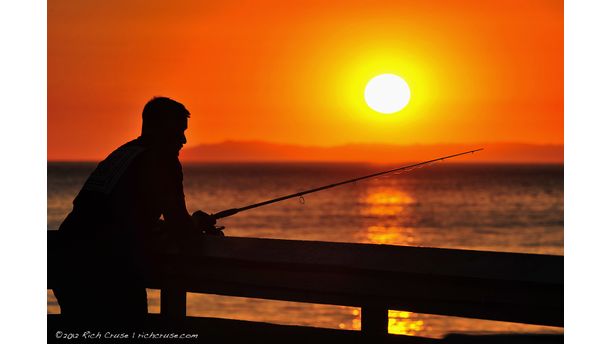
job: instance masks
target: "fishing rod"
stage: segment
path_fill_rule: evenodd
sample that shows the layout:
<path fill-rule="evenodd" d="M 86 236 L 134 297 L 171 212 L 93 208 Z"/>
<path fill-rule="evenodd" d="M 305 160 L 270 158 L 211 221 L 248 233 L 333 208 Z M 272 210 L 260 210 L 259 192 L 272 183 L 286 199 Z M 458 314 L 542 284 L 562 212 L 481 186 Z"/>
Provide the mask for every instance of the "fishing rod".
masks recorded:
<path fill-rule="evenodd" d="M 313 193 L 324 190 L 333 188 L 342 185 L 356 182 L 362 180 L 371 178 L 391 173 L 423 166 L 429 164 L 464 155 L 477 152 L 483 150 L 482 148 L 446 156 L 414 164 L 372 174 L 343 181 L 338 182 L 323 186 L 303 191 L 280 197 L 261 202 L 238 208 L 227 209 L 211 215 L 215 220 L 221 218 L 228 217 L 247 210 L 275 203 L 297 197 L 301 197 L 307 194 Z"/>

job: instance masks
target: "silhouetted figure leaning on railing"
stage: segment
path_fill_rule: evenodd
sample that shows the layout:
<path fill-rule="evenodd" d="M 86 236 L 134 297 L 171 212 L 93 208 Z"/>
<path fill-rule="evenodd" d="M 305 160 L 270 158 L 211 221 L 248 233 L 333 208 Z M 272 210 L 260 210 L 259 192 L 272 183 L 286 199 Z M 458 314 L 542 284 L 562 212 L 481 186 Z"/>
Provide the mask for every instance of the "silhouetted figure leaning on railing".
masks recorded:
<path fill-rule="evenodd" d="M 215 220 L 207 214 L 199 211 L 190 216 L 185 205 L 182 181 L 182 167 L 178 159 L 179 151 L 186 142 L 185 132 L 190 114 L 182 104 L 165 97 L 156 97 L 147 103 L 142 114 L 142 135 L 118 148 L 99 164 L 86 181 L 73 203 L 73 209 L 59 228 L 62 249 L 59 282 L 54 291 L 64 316 L 82 320 L 135 320 L 143 318 L 147 313 L 147 297 L 143 277 L 147 269 L 146 248 L 159 237 L 160 219 L 162 214 L 165 223 L 162 227 L 167 229 L 165 242 L 187 243 L 203 239 L 201 228 L 213 226 Z"/>

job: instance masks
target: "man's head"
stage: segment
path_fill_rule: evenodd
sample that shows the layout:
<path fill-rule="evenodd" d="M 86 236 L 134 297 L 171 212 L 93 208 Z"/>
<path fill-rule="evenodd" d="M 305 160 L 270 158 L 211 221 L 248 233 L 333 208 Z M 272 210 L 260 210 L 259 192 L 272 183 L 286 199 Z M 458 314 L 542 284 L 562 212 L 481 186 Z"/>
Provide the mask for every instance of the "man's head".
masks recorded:
<path fill-rule="evenodd" d="M 187 122 L 190 114 L 183 104 L 166 97 L 154 97 L 145 105 L 142 115 L 143 122 L 142 127 L 142 136 L 161 144 L 176 145 L 178 149 L 182 148 L 182 145 L 186 143 L 186 138 L 184 132 L 187 128 Z"/>

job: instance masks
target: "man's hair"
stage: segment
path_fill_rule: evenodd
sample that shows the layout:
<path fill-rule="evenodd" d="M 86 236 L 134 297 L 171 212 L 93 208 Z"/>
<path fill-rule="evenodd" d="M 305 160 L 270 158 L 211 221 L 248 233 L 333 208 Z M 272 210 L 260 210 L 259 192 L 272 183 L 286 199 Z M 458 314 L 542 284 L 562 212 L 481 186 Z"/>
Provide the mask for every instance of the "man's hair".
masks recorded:
<path fill-rule="evenodd" d="M 174 129 L 176 124 L 181 123 L 185 118 L 189 118 L 190 114 L 183 104 L 166 97 L 154 97 L 146 104 L 142 113 L 143 127 L 143 132 L 148 131 L 158 132 L 161 131 Z"/>

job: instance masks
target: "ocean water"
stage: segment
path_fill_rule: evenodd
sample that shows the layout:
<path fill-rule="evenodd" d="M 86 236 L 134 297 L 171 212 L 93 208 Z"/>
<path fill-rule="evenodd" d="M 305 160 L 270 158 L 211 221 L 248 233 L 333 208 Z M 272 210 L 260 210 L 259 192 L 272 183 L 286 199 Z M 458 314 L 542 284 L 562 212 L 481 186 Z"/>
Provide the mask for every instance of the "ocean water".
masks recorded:
<path fill-rule="evenodd" d="M 404 173 L 359 182 L 247 211 L 219 221 L 228 236 L 236 236 L 437 247 L 563 255 L 563 165 L 527 165 L 463 164 L 445 162 Z M 184 164 L 184 187 L 188 209 L 215 212 L 234 207 L 239 207 L 327 184 L 395 167 L 388 165 L 353 163 L 245 163 L 226 164 Z M 188 314 L 357 330 L 360 326 L 360 310 L 357 308 L 193 294 L 188 295 Z M 487 333 L 494 332 L 531 332 L 562 333 L 562 329 L 418 314 L 405 310 L 390 311 L 389 330 L 393 333 L 434 337 L 441 337 L 447 332 Z M 56 229 L 71 209 L 73 200 L 95 163 L 48 163 L 48 229 Z M 150 311 L 159 312 L 159 291 L 149 290 Z M 48 313 L 60 312 L 52 294 L 48 291 Z"/>

